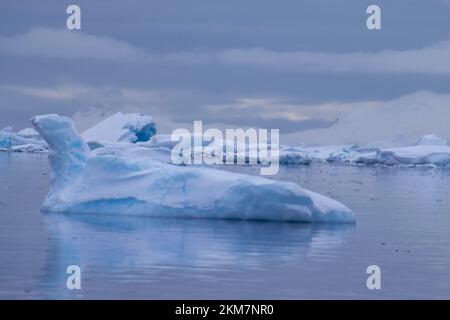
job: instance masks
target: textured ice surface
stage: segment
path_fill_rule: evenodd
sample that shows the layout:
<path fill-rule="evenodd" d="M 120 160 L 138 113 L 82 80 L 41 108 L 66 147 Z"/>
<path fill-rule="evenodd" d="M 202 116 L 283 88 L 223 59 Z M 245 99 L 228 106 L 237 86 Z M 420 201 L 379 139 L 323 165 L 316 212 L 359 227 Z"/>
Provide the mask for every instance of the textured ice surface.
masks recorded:
<path fill-rule="evenodd" d="M 416 145 L 404 147 L 378 150 L 375 154 L 366 155 L 362 155 L 355 160 L 354 162 L 369 165 L 408 165 L 412 166 L 421 165 L 430 165 L 438 167 L 450 167 L 450 147 L 448 146 L 446 141 L 433 134 L 422 136 L 417 142 Z"/>
<path fill-rule="evenodd" d="M 410 166 L 425 165 L 440 167 L 450 167 L 450 148 L 445 140 L 432 133 L 419 138 L 416 142 L 408 140 L 401 135 L 388 141 L 379 141 L 369 144 L 365 147 L 351 144 L 320 146 L 280 146 L 279 165 L 308 165 L 313 162 L 323 162 L 349 164 L 378 165 L 406 165 Z M 96 150 L 95 155 L 112 155 L 124 157 L 130 157 L 147 158 L 171 164 L 171 151 L 180 141 L 172 141 L 170 135 L 156 135 L 156 126 L 151 117 L 138 113 L 123 114 L 119 112 L 104 120 L 82 134 L 83 139 L 91 150 Z M 16 133 L 9 126 L 0 131 L 0 151 L 35 152 L 47 152 L 48 148 L 47 144 L 36 130 L 29 128 L 24 129 Z M 224 144 L 223 161 L 232 153 L 234 159 L 244 159 L 244 163 L 270 163 L 270 159 L 258 157 L 254 158 L 250 155 L 249 150 L 258 150 L 258 146 L 244 146 L 245 153 L 239 153 L 237 146 L 231 151 L 226 149 Z M 203 139 L 203 147 L 209 146 L 211 139 Z M 192 149 L 191 156 L 195 156 Z"/>
<path fill-rule="evenodd" d="M 118 112 L 82 133 L 83 139 L 88 142 L 95 142 L 99 143 L 104 142 L 123 142 L 134 143 L 144 141 L 148 141 L 156 132 L 156 126 L 151 117 L 140 113 L 133 113 L 125 114 Z"/>
<path fill-rule="evenodd" d="M 140 157 L 136 150 L 133 157 L 125 157 L 114 154 L 96 154 L 91 152 L 88 146 L 78 133 L 70 119 L 56 115 L 46 115 L 33 118 L 32 123 L 48 143 L 50 147 L 49 159 L 53 170 L 52 185 L 42 207 L 44 211 L 63 212 L 165 216 L 208 218 L 271 220 L 309 222 L 355 223 L 355 217 L 352 211 L 339 202 L 313 192 L 308 191 L 293 183 L 276 181 L 263 178 L 202 167 L 180 167 L 150 159 L 146 156 Z"/>
<path fill-rule="evenodd" d="M 281 149 L 279 153 L 279 164 L 284 165 L 308 165 L 310 164 L 312 160 L 311 159 L 306 151 L 300 148 L 290 147 L 287 146 L 282 148 Z"/>
<path fill-rule="evenodd" d="M 375 155 L 367 156 L 362 156 L 355 162 L 370 165 L 380 164 L 385 165 L 433 165 L 439 167 L 446 167 L 450 166 L 450 147 L 446 146 L 432 145 L 420 145 L 416 146 L 379 150 Z"/>
<path fill-rule="evenodd" d="M 18 132 L 13 132 L 11 127 L 6 127 L 0 131 L 0 151 L 28 152 L 32 153 L 35 152 L 46 152 L 48 149 L 46 142 L 42 138 L 35 130 L 31 128 L 27 128 L 22 130 Z"/>

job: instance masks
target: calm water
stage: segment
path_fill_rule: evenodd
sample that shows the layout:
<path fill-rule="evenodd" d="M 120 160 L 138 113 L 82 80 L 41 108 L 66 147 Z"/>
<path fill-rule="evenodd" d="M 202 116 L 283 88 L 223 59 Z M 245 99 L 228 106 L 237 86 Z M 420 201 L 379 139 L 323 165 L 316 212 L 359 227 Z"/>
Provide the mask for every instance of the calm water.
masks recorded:
<path fill-rule="evenodd" d="M 45 155 L 0 153 L 0 298 L 47 298 L 70 299 L 97 298 L 253 298 L 258 299 L 345 298 L 450 298 L 450 170 L 407 168 L 375 168 L 327 165 L 281 168 L 277 179 L 294 181 L 307 188 L 338 199 L 357 212 L 357 225 L 327 225 L 124 217 L 52 214 L 43 214 L 38 210 L 48 188 L 50 170 Z M 78 264 L 82 271 L 82 290 L 68 291 L 65 286 L 67 265 Z M 366 267 L 373 264 L 380 265 L 382 273 L 382 290 L 368 290 L 366 286 Z M 246 167 L 236 168 L 230 166 L 227 170 L 257 174 L 259 169 Z"/>

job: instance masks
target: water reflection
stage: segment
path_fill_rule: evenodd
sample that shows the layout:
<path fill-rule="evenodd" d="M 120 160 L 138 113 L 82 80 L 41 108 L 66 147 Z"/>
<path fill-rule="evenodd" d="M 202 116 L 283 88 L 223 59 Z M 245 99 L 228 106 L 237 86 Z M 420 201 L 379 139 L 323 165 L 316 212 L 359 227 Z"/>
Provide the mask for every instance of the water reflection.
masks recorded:
<path fill-rule="evenodd" d="M 331 249 L 347 240 L 354 232 L 355 225 L 336 225 L 218 220 L 158 218 L 72 214 L 44 214 L 44 221 L 48 243 L 48 271 L 42 279 L 40 286 L 45 286 L 47 293 L 51 292 L 59 298 L 70 296 L 64 286 L 66 276 L 64 272 L 68 265 L 75 264 L 79 265 L 91 281 L 84 283 L 95 285 L 101 297 L 102 293 L 97 280 L 119 282 L 151 282 L 165 270 L 178 270 L 182 273 L 191 272 L 208 277 L 211 272 L 247 270 L 264 268 L 268 264 L 300 264 L 305 256 L 318 251 Z"/>

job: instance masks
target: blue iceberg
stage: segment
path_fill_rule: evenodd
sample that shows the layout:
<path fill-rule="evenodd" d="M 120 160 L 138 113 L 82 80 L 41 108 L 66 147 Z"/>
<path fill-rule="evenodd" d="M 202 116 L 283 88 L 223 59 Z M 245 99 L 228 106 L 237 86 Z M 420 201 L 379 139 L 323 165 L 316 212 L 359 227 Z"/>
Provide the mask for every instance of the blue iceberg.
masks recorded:
<path fill-rule="evenodd" d="M 49 158 L 53 171 L 51 187 L 42 207 L 43 211 L 75 213 L 84 213 L 178 217 L 258 220 L 307 222 L 355 223 L 354 213 L 341 203 L 316 193 L 303 189 L 295 183 L 274 181 L 265 178 L 233 173 L 206 167 L 178 166 L 152 159 L 135 152 L 132 157 L 110 154 L 97 154 L 91 151 L 84 139 L 78 134 L 71 119 L 52 114 L 33 117 L 32 123 L 50 147 Z"/>

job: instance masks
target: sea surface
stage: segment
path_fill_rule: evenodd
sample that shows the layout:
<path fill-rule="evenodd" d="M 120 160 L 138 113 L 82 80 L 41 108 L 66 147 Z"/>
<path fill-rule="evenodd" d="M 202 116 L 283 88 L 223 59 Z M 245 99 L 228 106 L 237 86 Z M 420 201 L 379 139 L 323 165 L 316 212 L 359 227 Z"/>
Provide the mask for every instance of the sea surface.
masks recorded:
<path fill-rule="evenodd" d="M 357 225 L 336 225 L 295 223 L 148 218 L 73 214 L 44 214 L 39 210 L 49 186 L 51 173 L 46 155 L 32 154 L 15 154 L 0 152 L 0 299 L 7 299 L 213 299 L 217 298 L 232 299 L 450 299 L 450 170 L 422 168 L 367 167 L 322 164 L 318 165 L 281 167 L 276 179 L 290 181 L 343 202 L 357 214 Z M 69 290 L 66 286 L 66 268 L 75 264 L 81 268 L 81 290 Z M 369 276 L 366 271 L 371 264 L 381 268 L 381 289 L 368 290 L 366 281 Z M 259 168 L 242 166 L 224 166 L 225 170 L 259 174 Z"/>

